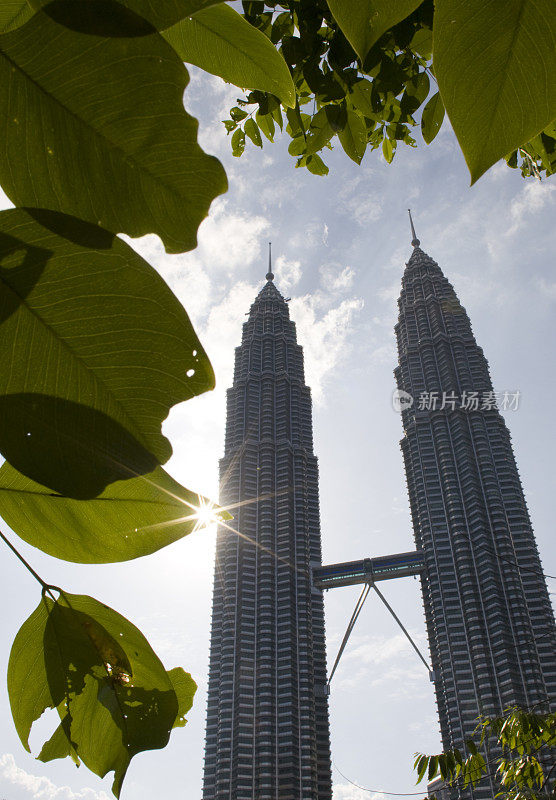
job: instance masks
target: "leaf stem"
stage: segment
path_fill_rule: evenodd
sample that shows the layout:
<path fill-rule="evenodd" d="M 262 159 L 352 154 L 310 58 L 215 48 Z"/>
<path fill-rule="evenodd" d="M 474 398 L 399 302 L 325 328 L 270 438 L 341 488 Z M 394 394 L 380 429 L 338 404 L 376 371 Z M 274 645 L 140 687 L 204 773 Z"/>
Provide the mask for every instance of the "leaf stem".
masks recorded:
<path fill-rule="evenodd" d="M 52 589 L 56 588 L 44 581 L 19 552 L 16 548 L 0 530 L 0 536 L 6 544 L 23 564 L 27 569 L 40 584 L 42 586 L 43 592 L 47 592 L 56 603 L 56 599 L 52 593 Z"/>

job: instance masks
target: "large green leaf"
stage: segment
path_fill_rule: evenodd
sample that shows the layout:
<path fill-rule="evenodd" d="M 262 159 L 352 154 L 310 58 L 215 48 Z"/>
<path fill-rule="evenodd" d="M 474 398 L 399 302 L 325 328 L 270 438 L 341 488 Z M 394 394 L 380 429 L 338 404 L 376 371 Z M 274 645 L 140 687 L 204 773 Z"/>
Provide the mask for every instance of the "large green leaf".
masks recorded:
<path fill-rule="evenodd" d="M 199 12 L 192 19 L 185 19 L 162 34 L 185 62 L 193 64 L 238 86 L 268 92 L 278 97 L 288 108 L 295 105 L 295 90 L 290 73 L 285 61 L 267 37 L 248 23 L 237 11 L 226 5 L 217 5 Z"/>
<path fill-rule="evenodd" d="M 200 525 L 198 511 L 207 507 L 208 501 L 178 484 L 161 467 L 148 475 L 112 484 L 99 497 L 89 500 L 80 500 L 56 495 L 22 475 L 6 462 L 0 469 L 0 515 L 19 536 L 30 544 L 57 558 L 84 563 L 106 563 L 129 560 L 149 554 L 189 534 Z M 227 519 L 229 515 L 217 512 L 222 518 Z"/>
<path fill-rule="evenodd" d="M 96 496 L 109 482 L 149 472 L 172 455 L 170 444 L 160 431 L 171 406 L 214 387 L 214 373 L 183 307 L 158 274 L 124 242 L 103 230 L 56 212 L 16 209 L 0 212 L 0 451 L 18 470 L 61 494 L 83 498 Z"/>
<path fill-rule="evenodd" d="M 405 18 L 421 4 L 422 0 L 357 0 L 328 0 L 328 4 L 335 19 L 362 62 L 373 45 L 386 31 Z"/>
<path fill-rule="evenodd" d="M 39 757 L 44 761 L 69 755 L 102 777 L 114 770 L 113 792 L 118 797 L 131 758 L 139 752 L 164 747 L 168 742 L 171 729 L 185 724 L 184 715 L 190 707 L 196 686 L 191 677 L 178 668 L 167 672 L 141 632 L 121 615 L 90 597 L 61 593 L 56 603 L 44 593 L 39 606 L 18 632 L 12 647 L 8 668 L 8 688 L 12 713 L 18 734 L 27 750 L 29 732 L 34 721 L 48 708 L 57 708 L 62 723 L 43 747 Z"/>
<path fill-rule="evenodd" d="M 128 8 L 148 21 L 158 30 L 162 30 L 174 24 L 185 17 L 193 15 L 203 9 L 225 0 L 157 0 L 116 0 L 122 5 Z M 0 34 L 20 26 L 38 10 L 44 7 L 49 14 L 48 7 L 53 0 L 0 0 Z M 110 35 L 116 33 L 117 29 L 110 19 L 111 14 L 107 14 L 105 19 L 106 23 L 105 34 Z M 91 0 L 72 0 L 73 3 L 82 2 L 91 2 Z M 55 17 L 57 3 L 55 2 L 53 8 Z M 76 18 L 70 18 L 69 22 Z"/>
<path fill-rule="evenodd" d="M 495 162 L 534 137 L 556 118 L 556 14 L 553 0 L 508 0 L 502 3 L 491 0 L 437 0 L 434 21 L 434 65 L 442 100 L 467 162 L 473 183 Z"/>
<path fill-rule="evenodd" d="M 226 176 L 219 162 L 202 151 L 197 142 L 197 121 L 183 109 L 183 94 L 188 82 L 188 72 L 175 53 L 159 34 L 133 36 L 139 27 L 153 28 L 116 2 L 57 2 L 49 5 L 49 14 L 39 10 L 25 25 L 0 36 L 0 113 L 4 122 L 3 145 L 0 151 L 0 183 L 10 199 L 18 206 L 40 207 L 71 214 L 112 231 L 138 236 L 153 232 L 159 235 L 169 253 L 195 248 L 197 230 L 215 196 L 226 190 Z M 95 30 L 107 15 L 121 35 L 114 37 L 80 32 Z M 69 30 L 66 25 L 80 26 L 80 30 Z"/>
<path fill-rule="evenodd" d="M 0 33 L 14 29 L 25 23 L 34 13 L 34 11 L 26 0 L 0 0 Z"/>

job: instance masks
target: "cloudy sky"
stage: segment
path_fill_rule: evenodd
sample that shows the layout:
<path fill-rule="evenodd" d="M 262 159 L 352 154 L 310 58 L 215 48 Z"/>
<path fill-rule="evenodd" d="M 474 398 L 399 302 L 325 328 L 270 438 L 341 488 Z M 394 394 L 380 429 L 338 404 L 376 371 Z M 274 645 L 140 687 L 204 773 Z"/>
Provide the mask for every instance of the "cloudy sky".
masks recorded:
<path fill-rule="evenodd" d="M 216 497 L 218 459 L 222 454 L 225 417 L 224 394 L 232 379 L 233 347 L 240 342 L 242 322 L 267 270 L 267 242 L 272 239 L 277 287 L 287 296 L 305 354 L 306 374 L 314 399 L 315 448 L 319 458 L 324 559 L 329 562 L 402 551 L 414 547 L 400 450 L 401 420 L 392 407 L 396 304 L 403 268 L 412 250 L 406 208 L 411 205 L 422 247 L 442 266 L 470 315 L 476 335 L 489 360 L 496 390 L 521 391 L 520 409 L 506 412 L 545 570 L 556 575 L 556 546 L 554 536 L 554 406 L 556 394 L 553 360 L 556 297 L 555 256 L 556 182 L 527 182 L 500 163 L 470 189 L 466 166 L 447 125 L 432 146 L 401 150 L 389 167 L 375 151 L 358 168 L 337 148 L 325 155 L 331 174 L 324 179 L 294 168 L 285 140 L 258 150 L 250 145 L 241 160 L 233 159 L 221 122 L 238 93 L 215 78 L 193 76 L 185 106 L 200 118 L 202 146 L 222 159 L 230 180 L 230 191 L 216 202 L 202 227 L 196 252 L 167 257 L 155 236 L 133 244 L 160 271 L 186 307 L 216 370 L 217 390 L 174 409 L 164 427 L 175 448 L 168 470 L 188 487 Z M 214 532 L 199 532 L 155 555 L 122 565 L 92 566 L 66 565 L 21 543 L 21 550 L 45 578 L 71 592 L 91 594 L 130 618 L 145 633 L 167 667 L 185 666 L 200 684 L 187 727 L 174 732 L 169 747 L 134 758 L 122 794 L 123 800 L 200 800 L 214 540 Z M 427 672 L 378 599 L 370 596 L 335 676 L 330 700 L 335 800 L 385 800 L 384 794 L 356 789 L 349 781 L 371 790 L 415 793 L 412 765 L 414 751 L 438 751 L 440 744 L 433 694 Z M 111 783 L 63 761 L 43 765 L 22 749 L 12 724 L 3 676 L 0 689 L 0 798 L 7 800 L 108 800 Z M 38 586 L 6 550 L 0 563 L 4 605 L 0 630 L 0 675 L 5 676 L 10 645 L 19 627 L 40 600 Z M 419 585 L 414 578 L 383 584 L 385 594 L 428 657 Z M 359 592 L 355 586 L 326 594 L 328 660 L 334 658 Z M 56 722 L 46 714 L 35 726 L 30 742 L 35 756 Z"/>

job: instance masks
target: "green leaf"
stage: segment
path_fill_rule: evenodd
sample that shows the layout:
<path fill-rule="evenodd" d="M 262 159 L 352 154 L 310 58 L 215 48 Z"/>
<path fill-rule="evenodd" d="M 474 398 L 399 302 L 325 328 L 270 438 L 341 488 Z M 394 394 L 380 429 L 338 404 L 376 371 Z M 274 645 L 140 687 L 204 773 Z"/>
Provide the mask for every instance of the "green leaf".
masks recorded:
<path fill-rule="evenodd" d="M 309 127 L 306 143 L 306 150 L 302 151 L 308 154 L 315 153 L 323 148 L 335 134 L 335 132 L 330 122 L 329 116 L 327 112 L 327 107 L 322 107 L 313 118 Z"/>
<path fill-rule="evenodd" d="M 391 163 L 393 159 L 395 150 L 395 144 L 392 140 L 387 137 L 385 137 L 382 142 L 382 149 L 383 155 L 387 163 Z"/>
<path fill-rule="evenodd" d="M 428 61 L 431 57 L 432 53 L 432 45 L 433 43 L 432 32 L 429 28 L 421 27 L 423 28 L 418 28 L 410 42 L 410 49 Z"/>
<path fill-rule="evenodd" d="M 322 160 L 319 155 L 315 154 L 305 156 L 305 165 L 310 172 L 315 175 L 324 176 L 329 173 L 329 169 Z"/>
<path fill-rule="evenodd" d="M 163 747 L 167 744 L 172 727 L 184 724 L 183 716 L 191 705 L 194 683 L 181 669 L 167 672 L 141 632 L 121 615 L 90 597 L 61 593 L 56 603 L 44 594 L 40 605 L 18 632 L 11 651 L 8 669 L 8 689 L 14 722 L 25 747 L 32 723 L 47 708 L 57 708 L 62 723 L 43 747 L 39 757 L 45 761 L 70 755 L 101 777 L 114 770 L 113 791 L 117 798 L 131 758 L 139 752 Z"/>
<path fill-rule="evenodd" d="M 236 157 L 240 157 L 243 153 L 245 148 L 245 135 L 244 131 L 240 127 L 233 133 L 231 142 L 232 150 L 232 155 Z"/>
<path fill-rule="evenodd" d="M 406 83 L 404 97 L 411 98 L 415 101 L 415 108 L 418 108 L 428 96 L 430 88 L 430 82 L 429 77 L 426 71 L 421 71 L 415 75 Z"/>
<path fill-rule="evenodd" d="M 336 21 L 362 62 L 373 45 L 386 31 L 405 18 L 419 6 L 422 0 L 375 0 L 328 0 L 329 7 Z"/>
<path fill-rule="evenodd" d="M 295 103 L 295 89 L 287 64 L 266 36 L 247 22 L 237 11 L 226 5 L 217 5 L 200 12 L 191 19 L 185 19 L 164 32 L 164 36 L 184 61 L 195 65 L 240 87 L 267 91 L 280 98 L 285 106 L 293 107 Z"/>
<path fill-rule="evenodd" d="M 245 124 L 244 129 L 245 133 L 254 144 L 262 149 L 262 139 L 260 134 L 259 129 L 252 117 Z"/>
<path fill-rule="evenodd" d="M 371 93 L 372 85 L 370 81 L 362 79 L 350 86 L 350 91 L 348 98 L 357 110 L 364 116 L 371 119 L 375 119 L 375 112 L 371 103 Z"/>
<path fill-rule="evenodd" d="M 248 112 L 243 109 L 238 107 L 235 107 L 230 110 L 230 115 L 234 122 L 240 122 L 248 116 Z"/>
<path fill-rule="evenodd" d="M 222 0 L 158 0 L 157 4 L 149 0 L 118 0 L 119 3 L 145 19 L 157 30 L 162 30 L 176 23 L 186 17 L 191 16 L 208 7 L 224 1 Z M 44 6 L 46 13 L 51 13 L 48 8 L 52 0 L 0 0 L 0 33 L 6 32 L 20 26 L 38 10 Z M 113 25 L 108 14 L 104 20 L 103 35 L 117 35 L 117 27 Z M 57 14 L 56 3 L 51 14 L 56 18 Z M 91 0 L 73 0 L 73 2 L 87 2 Z"/>
<path fill-rule="evenodd" d="M 47 211 L 14 209 L 0 212 L 0 400 L 0 451 L 18 470 L 60 494 L 81 498 L 94 497 L 110 482 L 147 473 L 170 457 L 172 448 L 160 429 L 172 405 L 214 388 L 214 373 L 183 307 L 155 270 L 121 240 L 104 230 L 62 214 Z"/>
<path fill-rule="evenodd" d="M 22 475 L 6 462 L 0 469 L 0 515 L 19 536 L 30 544 L 57 558 L 80 563 L 107 563 L 129 560 L 149 554 L 189 534 L 203 525 L 199 520 L 199 510 L 211 505 L 204 498 L 184 488 L 159 467 L 148 475 L 112 484 L 99 497 L 89 500 L 78 500 L 57 495 Z M 225 519 L 231 518 L 225 512 L 218 512 Z"/>
<path fill-rule="evenodd" d="M 347 115 L 347 123 L 344 129 L 338 134 L 340 142 L 344 150 L 349 157 L 359 165 L 365 153 L 367 142 L 367 129 L 365 123 L 357 113 L 348 110 Z"/>
<path fill-rule="evenodd" d="M 259 128 L 270 142 L 273 142 L 273 139 L 275 131 L 275 123 L 273 118 L 271 114 L 262 114 L 258 111 L 255 116 L 257 124 Z"/>
<path fill-rule="evenodd" d="M 0 0 L 0 33 L 4 33 L 19 27 L 27 21 L 36 12 L 26 0 Z"/>
<path fill-rule="evenodd" d="M 303 136 L 295 136 L 291 141 L 288 147 L 288 151 L 290 155 L 297 156 L 303 155 L 306 151 L 307 147 L 307 139 Z"/>
<path fill-rule="evenodd" d="M 33 722 L 40 717 L 45 709 L 53 706 L 47 680 L 43 651 L 43 636 L 48 617 L 47 605 L 42 601 L 20 629 L 12 646 L 8 665 L 7 682 L 12 715 L 18 735 L 25 749 L 30 752 L 28 740 Z"/>
<path fill-rule="evenodd" d="M 173 727 L 183 727 L 186 723 L 185 714 L 189 711 L 192 706 L 195 693 L 197 689 L 197 685 L 189 673 L 186 673 L 181 666 L 168 671 L 168 676 L 171 681 L 178 700 L 178 713 Z"/>
<path fill-rule="evenodd" d="M 197 121 L 183 109 L 183 94 L 188 82 L 187 71 L 170 46 L 157 34 L 134 37 L 124 35 L 128 27 L 135 32 L 140 18 L 108 0 L 102 3 L 88 2 L 75 3 L 57 2 L 49 6 L 50 15 L 56 7 L 58 23 L 43 11 L 39 11 L 23 26 L 0 37 L 0 111 L 5 122 L 0 160 L 0 182 L 8 197 L 18 206 L 39 207 L 71 214 L 112 231 L 138 236 L 153 232 L 160 236 L 168 252 L 182 252 L 195 247 L 197 230 L 215 196 L 226 190 L 226 179 L 222 166 L 215 158 L 205 155 L 197 143 Z M 92 29 L 106 15 L 119 25 L 121 36 L 111 38 L 67 29 L 66 24 Z"/>
<path fill-rule="evenodd" d="M 445 111 L 443 103 L 439 91 L 431 97 L 431 98 L 423 109 L 421 121 L 421 128 L 424 141 L 429 145 L 439 132 L 443 122 Z"/>
<path fill-rule="evenodd" d="M 468 165 L 473 183 L 495 162 L 534 137 L 556 118 L 556 17 L 553 0 L 509 0 L 501 4 L 482 0 L 437 0 L 434 21 L 434 64 L 440 92 L 450 120 Z"/>

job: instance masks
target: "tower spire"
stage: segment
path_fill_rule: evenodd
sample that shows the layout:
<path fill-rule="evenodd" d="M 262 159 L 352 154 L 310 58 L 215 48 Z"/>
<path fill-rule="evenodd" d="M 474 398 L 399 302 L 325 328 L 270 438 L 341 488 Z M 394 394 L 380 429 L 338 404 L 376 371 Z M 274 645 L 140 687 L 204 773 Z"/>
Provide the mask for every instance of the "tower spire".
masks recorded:
<path fill-rule="evenodd" d="M 412 240 L 411 244 L 415 247 L 418 247 L 420 244 L 420 240 L 417 238 L 412 218 L 411 211 L 412 210 L 408 209 L 409 216 L 411 227 L 412 236 Z"/>
<path fill-rule="evenodd" d="M 269 242 L 269 252 L 268 271 L 266 275 L 266 280 L 269 281 L 273 281 L 274 277 L 274 276 L 272 272 L 272 259 L 271 246 L 271 242 Z"/>

